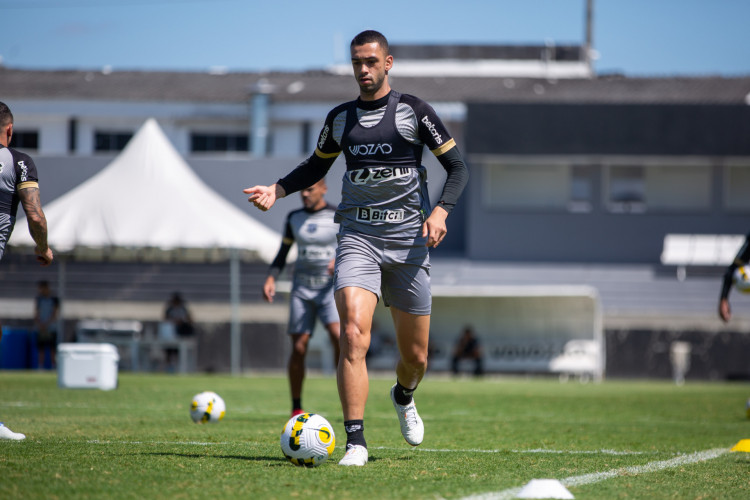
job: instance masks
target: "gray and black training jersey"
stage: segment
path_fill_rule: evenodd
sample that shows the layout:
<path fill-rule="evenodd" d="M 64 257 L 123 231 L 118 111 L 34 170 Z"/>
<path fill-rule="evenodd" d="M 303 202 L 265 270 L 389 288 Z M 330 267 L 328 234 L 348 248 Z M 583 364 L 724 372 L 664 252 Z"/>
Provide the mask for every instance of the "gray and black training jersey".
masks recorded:
<path fill-rule="evenodd" d="M 392 91 L 388 95 L 375 101 L 354 100 L 336 107 L 327 116 L 314 155 L 278 183 L 289 193 L 309 185 L 324 174 L 338 155 L 343 152 L 346 159 L 346 170 L 343 181 L 342 200 L 338 207 L 336 217 L 342 228 L 380 237 L 399 238 L 412 238 L 421 236 L 422 225 L 431 212 L 427 191 L 426 169 L 421 165 L 422 151 L 426 145 L 438 158 L 455 149 L 455 143 L 434 110 L 425 102 L 413 96 Z M 466 184 L 467 172 L 460 155 L 454 152 L 457 162 L 443 164 L 446 169 L 454 163 L 461 166 L 450 173 L 439 204 L 445 203 L 446 209 L 450 210 Z"/>
<path fill-rule="evenodd" d="M 328 271 L 328 265 L 335 256 L 337 242 L 338 224 L 334 222 L 335 207 L 327 205 L 318 211 L 311 211 L 304 208 L 290 212 L 286 220 L 282 244 L 276 257 L 271 266 L 271 271 L 277 274 L 283 270 L 288 252 L 292 245 L 296 242 L 298 249 L 298 256 L 295 264 L 294 279 L 294 284 L 316 288 L 329 284 L 331 277 Z"/>
<path fill-rule="evenodd" d="M 8 148 L 0 145 L 0 259 L 4 252 L 5 245 L 13 229 L 20 200 L 18 192 L 22 189 L 31 188 L 38 188 L 38 179 L 36 166 L 29 156 L 12 148 Z"/>

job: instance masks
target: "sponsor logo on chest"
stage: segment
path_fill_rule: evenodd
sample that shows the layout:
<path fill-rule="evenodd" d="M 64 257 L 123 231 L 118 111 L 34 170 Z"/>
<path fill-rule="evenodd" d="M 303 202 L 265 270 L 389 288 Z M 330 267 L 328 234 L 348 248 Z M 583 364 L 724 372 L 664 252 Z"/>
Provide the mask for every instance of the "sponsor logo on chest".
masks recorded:
<path fill-rule="evenodd" d="M 348 147 L 348 149 L 351 155 L 358 156 L 387 155 L 391 154 L 393 150 L 392 145 L 388 143 L 379 143 L 377 144 L 362 144 L 352 145 Z"/>
<path fill-rule="evenodd" d="M 408 167 L 378 167 L 374 168 L 366 168 L 354 170 L 349 173 L 350 179 L 351 182 L 356 185 L 363 185 L 372 182 L 395 178 L 405 177 L 409 175 L 411 169 Z"/>
<path fill-rule="evenodd" d="M 357 215 L 356 220 L 362 222 L 366 222 L 370 223 L 375 222 L 400 222 L 404 220 L 405 216 L 405 211 L 402 209 L 391 210 L 383 209 L 384 210 L 365 207 L 359 207 L 357 210 Z"/>

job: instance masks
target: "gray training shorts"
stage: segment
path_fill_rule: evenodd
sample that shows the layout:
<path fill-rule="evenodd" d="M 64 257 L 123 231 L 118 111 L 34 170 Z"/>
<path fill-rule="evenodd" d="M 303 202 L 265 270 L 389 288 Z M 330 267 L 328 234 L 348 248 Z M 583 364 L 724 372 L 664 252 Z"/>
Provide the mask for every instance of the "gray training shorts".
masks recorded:
<path fill-rule="evenodd" d="M 296 280 L 290 296 L 288 333 L 292 334 L 313 333 L 316 319 L 319 318 L 323 325 L 340 322 L 335 303 L 333 291 L 333 281 L 331 280 L 322 288 L 304 286 Z"/>
<path fill-rule="evenodd" d="M 358 287 L 370 291 L 379 297 L 382 293 L 384 304 L 415 315 L 427 315 L 431 313 L 430 265 L 426 238 L 405 239 L 384 239 L 352 231 L 344 231 L 339 234 L 334 281 L 335 290 L 347 287 Z"/>

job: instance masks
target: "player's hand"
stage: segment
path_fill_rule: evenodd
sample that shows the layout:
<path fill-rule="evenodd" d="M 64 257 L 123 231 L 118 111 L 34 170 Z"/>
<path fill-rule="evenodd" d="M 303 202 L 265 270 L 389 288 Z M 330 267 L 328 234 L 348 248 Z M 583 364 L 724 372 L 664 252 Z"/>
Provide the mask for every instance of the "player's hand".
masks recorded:
<path fill-rule="evenodd" d="M 263 297 L 266 302 L 272 303 L 275 295 L 275 280 L 272 276 L 268 276 L 264 284 L 263 289 Z"/>
<path fill-rule="evenodd" d="M 266 211 L 272 207 L 277 199 L 284 197 L 286 193 L 282 187 L 277 184 L 274 184 L 270 186 L 255 186 L 243 190 L 244 193 L 252 195 L 247 200 L 253 204 L 262 211 Z"/>
<path fill-rule="evenodd" d="M 731 318 L 731 310 L 730 305 L 728 299 L 725 298 L 720 300 L 719 307 L 719 315 L 721 319 L 725 322 L 729 322 Z"/>
<path fill-rule="evenodd" d="M 447 211 L 438 205 L 427 219 L 423 225 L 422 232 L 422 236 L 428 238 L 426 245 L 428 247 L 437 247 L 442 241 L 447 233 L 446 219 L 448 215 Z"/>
<path fill-rule="evenodd" d="M 38 245 L 35 249 L 36 259 L 42 266 L 49 266 L 52 262 L 54 258 L 53 252 L 52 252 L 51 248 L 47 247 L 46 251 L 40 251 Z"/>

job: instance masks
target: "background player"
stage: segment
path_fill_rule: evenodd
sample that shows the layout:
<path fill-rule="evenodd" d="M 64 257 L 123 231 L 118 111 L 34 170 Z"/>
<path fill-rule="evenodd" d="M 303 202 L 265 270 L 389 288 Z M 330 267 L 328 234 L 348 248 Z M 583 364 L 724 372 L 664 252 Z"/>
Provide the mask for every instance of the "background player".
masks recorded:
<path fill-rule="evenodd" d="M 339 319 L 333 295 L 333 274 L 338 226 L 334 221 L 335 208 L 328 204 L 324 197 L 327 191 L 325 179 L 301 191 L 303 208 L 290 212 L 287 217 L 281 247 L 271 266 L 263 287 L 263 298 L 272 303 L 276 290 L 276 280 L 285 266 L 287 256 L 295 241 L 298 247 L 298 256 L 294 269 L 290 305 L 288 331 L 291 336 L 292 350 L 288 363 L 288 372 L 292 401 L 292 416 L 304 413 L 301 401 L 303 383 L 305 376 L 305 360 L 310 339 L 314 329 L 316 318 L 320 318 L 327 331 L 334 350 L 334 360 L 337 366 L 339 357 Z"/>
<path fill-rule="evenodd" d="M 29 231 L 36 244 L 35 252 L 41 265 L 48 266 L 53 262 L 53 253 L 47 243 L 47 224 L 40 200 L 38 179 L 36 167 L 33 161 L 28 155 L 8 147 L 12 138 L 14 121 L 11 111 L 5 103 L 0 102 L 0 261 L 4 253 L 5 246 L 14 227 L 19 201 L 27 217 Z M 0 439 L 20 440 L 25 439 L 25 435 L 13 432 L 0 421 Z M 2 336 L 2 325 L 0 325 L 0 339 Z"/>
<path fill-rule="evenodd" d="M 731 309 L 729 301 L 729 295 L 732 288 L 732 282 L 734 273 L 737 268 L 746 265 L 750 262 L 750 233 L 748 233 L 745 240 L 733 262 L 727 268 L 723 279 L 718 310 L 720 318 L 725 322 L 729 322 L 731 318 Z"/>
<path fill-rule="evenodd" d="M 426 370 L 431 306 L 428 247 L 437 247 L 447 232 L 445 221 L 467 182 L 468 171 L 454 141 L 433 109 L 421 99 L 392 91 L 387 77 L 394 63 L 387 41 L 379 32 L 368 30 L 357 35 L 349 45 L 355 78 L 359 86 L 359 99 L 338 106 L 328 114 L 314 154 L 283 179 L 270 186 L 255 186 L 244 191 L 259 209 L 267 210 L 281 197 L 310 185 L 323 177 L 341 152 L 345 154 L 347 169 L 343 179 L 342 200 L 335 215 L 340 227 L 335 276 L 336 302 L 343 326 L 337 379 L 347 435 L 347 452 L 339 464 L 363 466 L 369 459 L 364 433 L 364 408 L 370 390 L 365 359 L 369 345 L 373 314 L 381 293 L 386 305 L 390 305 L 400 357 L 396 369 L 397 380 L 391 391 L 391 399 L 396 410 L 405 440 L 414 447 L 423 441 L 424 427 L 412 397 Z M 421 164 L 421 156 L 426 145 L 448 173 L 439 202 L 431 209 L 426 188 L 426 170 Z"/>

